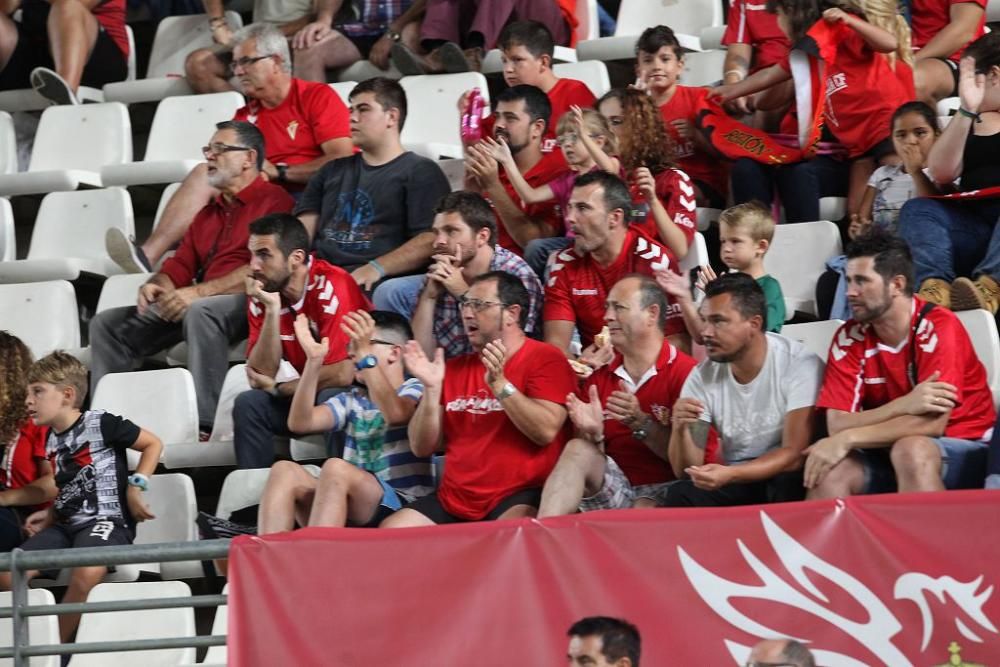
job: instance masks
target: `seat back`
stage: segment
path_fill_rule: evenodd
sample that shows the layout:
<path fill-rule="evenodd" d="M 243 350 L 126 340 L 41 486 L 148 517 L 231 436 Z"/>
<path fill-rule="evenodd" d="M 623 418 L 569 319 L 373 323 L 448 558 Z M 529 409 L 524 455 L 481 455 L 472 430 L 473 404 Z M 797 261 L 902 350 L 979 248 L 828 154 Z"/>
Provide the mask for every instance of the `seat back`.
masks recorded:
<path fill-rule="evenodd" d="M 198 511 L 194 485 L 192 480 L 187 474 L 170 473 L 152 475 L 149 481 L 149 490 L 144 494 L 146 500 L 155 519 L 137 523 L 135 544 L 145 544 L 192 541 L 198 539 L 196 520 Z"/>
<path fill-rule="evenodd" d="M 213 43 L 207 14 L 170 16 L 160 19 L 154 38 L 146 78 L 156 78 L 172 76 L 181 77 L 185 75 L 184 62 L 190 53 L 201 48 L 211 48 Z M 242 27 L 242 19 L 239 13 L 232 11 L 225 11 L 225 18 L 234 31 Z"/>
<path fill-rule="evenodd" d="M 155 214 L 152 228 L 155 230 L 160 221 L 169 201 L 181 186 L 181 183 L 171 183 L 165 187 L 161 195 Z"/>
<path fill-rule="evenodd" d="M 235 91 L 208 94 L 172 96 L 160 101 L 152 123 L 144 161 L 201 160 L 203 156 L 201 149 L 212 135 L 217 123 L 232 119 L 236 111 L 244 105 L 244 97 Z"/>
<path fill-rule="evenodd" d="M 764 259 L 765 270 L 780 283 L 789 317 L 797 310 L 816 315 L 815 290 L 818 278 L 825 270 L 825 263 L 830 258 L 843 253 L 839 229 L 834 223 L 826 221 L 777 225 L 770 248 Z"/>
<path fill-rule="evenodd" d="M 782 335 L 802 343 L 812 352 L 816 354 L 825 362 L 827 358 L 830 345 L 836 332 L 843 323 L 843 320 L 834 319 L 831 320 L 784 325 L 781 330 Z"/>
<path fill-rule="evenodd" d="M 349 106 L 348 98 L 350 93 L 358 83 L 355 81 L 339 81 L 341 82 L 329 83 L 330 88 L 334 90 L 342 100 L 344 104 Z"/>
<path fill-rule="evenodd" d="M 706 242 L 703 234 L 696 231 L 693 242 L 690 246 L 687 255 L 679 260 L 679 267 L 682 272 L 688 272 L 692 269 L 702 266 L 708 265 L 710 261 Z"/>
<path fill-rule="evenodd" d="M 0 198 L 0 261 L 10 261 L 16 259 L 16 244 L 15 223 L 12 208 L 9 200 L 5 198 Z"/>
<path fill-rule="evenodd" d="M 600 99 L 611 87 L 607 66 L 603 62 L 596 60 L 587 60 L 578 62 L 554 64 L 552 68 L 554 73 L 559 77 L 579 80 L 586 84 L 593 94 Z M 554 124 L 558 122 L 558 118 L 554 118 L 550 120 Z"/>
<path fill-rule="evenodd" d="M 251 388 L 246 374 L 246 364 L 238 364 L 230 368 L 226 375 L 217 406 L 210 441 L 232 441 L 234 437 L 233 406 L 237 396 L 241 393 Z"/>
<path fill-rule="evenodd" d="M 10 114 L 4 111 L 0 111 L 0 175 L 16 173 L 18 169 L 17 147 L 16 134 L 13 118 Z"/>
<path fill-rule="evenodd" d="M 57 615 L 35 616 L 28 617 L 30 646 L 60 644 Z M 28 606 L 51 605 L 56 603 L 53 593 L 46 589 L 28 589 Z M 8 647 L 13 645 L 14 638 L 13 629 L 13 623 L 11 618 L 0 619 L 0 646 Z M 30 666 L 35 667 L 59 667 L 60 661 L 59 656 L 30 657 Z M 12 606 L 12 592 L 0 592 L 0 606 L 7 607 Z M 0 667 L 11 667 L 14 663 L 13 659 L 0 659 Z"/>
<path fill-rule="evenodd" d="M 228 605 L 221 605 L 217 607 L 211 630 L 211 635 L 228 635 Z M 223 665 L 227 664 L 227 647 L 223 645 L 209 647 L 204 660 L 204 664 Z M 228 594 L 228 582 L 223 589 L 223 594 Z"/>
<path fill-rule="evenodd" d="M 107 229 L 114 227 L 121 229 L 128 237 L 134 235 L 134 218 L 131 200 L 125 188 L 101 189 L 50 193 L 43 198 L 35 223 L 27 256 L 28 259 L 60 258 L 82 258 L 107 260 L 105 237 Z"/>
<path fill-rule="evenodd" d="M 228 519 L 233 512 L 243 508 L 258 504 L 267 481 L 270 469 L 237 469 L 229 473 L 225 479 L 220 493 L 215 515 L 223 519 Z"/>
<path fill-rule="evenodd" d="M 101 166 L 127 163 L 132 161 L 132 138 L 130 118 L 126 106 L 118 102 L 95 104 L 50 106 L 43 111 L 36 132 L 28 171 L 32 172 L 76 169 L 100 173 Z"/>
<path fill-rule="evenodd" d="M 1000 337 L 995 318 L 987 310 L 978 309 L 957 312 L 956 314 L 968 332 L 976 354 L 986 371 L 988 384 L 992 392 L 995 406 L 1000 405 Z"/>
<path fill-rule="evenodd" d="M 615 36 L 640 35 L 646 28 L 660 24 L 671 27 L 676 33 L 699 36 L 703 28 L 723 24 L 723 9 L 721 0 L 622 0 L 618 14 Z"/>
<path fill-rule="evenodd" d="M 139 287 L 149 279 L 149 274 L 119 274 L 108 277 L 102 287 L 96 308 L 95 313 L 99 313 L 114 308 L 136 305 Z"/>
<path fill-rule="evenodd" d="M 410 76 L 405 77 L 399 82 L 404 89 L 407 97 L 408 107 L 414 115 L 405 123 L 401 138 L 403 144 L 436 143 L 461 146 L 460 127 L 460 117 L 457 106 L 460 95 L 472 88 L 478 87 L 488 102 L 489 94 L 486 78 L 479 72 L 464 72 L 466 73 Z M 424 112 L 417 117 L 416 110 Z"/>
<path fill-rule="evenodd" d="M 195 389 L 191 374 L 187 369 L 179 368 L 109 374 L 100 379 L 92 399 L 92 407 L 106 410 L 114 414 L 127 416 L 134 423 L 157 436 L 165 444 L 198 442 L 199 431 Z"/>
<path fill-rule="evenodd" d="M 580 41 L 599 38 L 599 20 L 598 15 L 597 0 L 577 0 L 575 15 L 578 21 L 576 32 L 576 39 Z"/>
<path fill-rule="evenodd" d="M 93 613 L 82 614 L 76 638 L 77 643 L 103 641 L 123 641 L 175 637 L 195 637 L 196 633 L 194 611 L 192 607 L 163 609 Z M 131 652 L 75 654 L 70 663 L 73 667 L 131 667 L 139 663 L 146 667 L 163 667 L 196 662 L 196 648 L 151 649 L 138 653 Z M 153 581 L 155 582 L 101 583 L 94 587 L 88 597 L 87 602 L 103 602 L 142 599 L 158 599 L 191 596 L 191 589 L 186 583 L 178 581 Z"/>
<path fill-rule="evenodd" d="M 678 80 L 685 86 L 708 86 L 721 81 L 726 54 L 726 50 L 709 50 L 711 51 L 693 52 L 684 55 L 684 67 Z"/>
<path fill-rule="evenodd" d="M 75 291 L 68 281 L 51 281 L 20 284 L 0 284 L 0 330 L 6 330 L 19 338 L 31 349 L 33 356 L 37 359 L 57 349 L 74 349 L 80 347 L 79 319 Z"/>

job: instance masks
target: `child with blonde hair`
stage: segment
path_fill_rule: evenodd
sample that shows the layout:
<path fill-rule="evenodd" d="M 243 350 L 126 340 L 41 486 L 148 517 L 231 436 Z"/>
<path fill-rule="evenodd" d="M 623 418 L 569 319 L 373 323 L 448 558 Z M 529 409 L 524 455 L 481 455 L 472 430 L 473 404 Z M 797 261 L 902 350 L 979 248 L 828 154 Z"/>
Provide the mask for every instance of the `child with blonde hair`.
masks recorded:
<path fill-rule="evenodd" d="M 719 223 L 722 261 L 730 271 L 746 273 L 754 278 L 765 294 L 767 307 L 766 331 L 779 333 L 785 320 L 786 312 L 782 290 L 777 280 L 766 272 L 763 262 L 774 235 L 775 222 L 767 209 L 758 202 L 749 202 L 726 209 L 720 216 Z M 690 277 L 660 270 L 656 275 L 657 282 L 680 305 L 688 332 L 697 343 L 701 343 L 700 329 L 701 321 L 691 293 Z M 703 289 L 705 285 L 715 279 L 716 275 L 709 265 L 699 268 L 698 288 Z"/>

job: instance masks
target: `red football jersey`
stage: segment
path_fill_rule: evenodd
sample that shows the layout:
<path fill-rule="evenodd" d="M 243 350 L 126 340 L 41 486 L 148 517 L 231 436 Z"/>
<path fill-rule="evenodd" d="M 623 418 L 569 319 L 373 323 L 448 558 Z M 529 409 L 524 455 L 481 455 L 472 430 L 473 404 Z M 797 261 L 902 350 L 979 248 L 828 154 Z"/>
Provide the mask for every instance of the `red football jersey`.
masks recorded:
<path fill-rule="evenodd" d="M 911 8 L 911 36 L 912 46 L 915 52 L 923 47 L 935 36 L 950 23 L 950 10 L 953 5 L 963 3 L 970 3 L 985 9 L 987 4 L 987 0 L 910 0 Z M 984 34 L 986 17 L 985 11 L 970 42 Z M 966 45 L 962 47 L 948 58 L 958 63 Z"/>
<path fill-rule="evenodd" d="M 786 57 L 791 47 L 790 41 L 778 25 L 777 16 L 766 11 L 766 4 L 762 2 L 755 3 L 748 0 L 734 0 L 730 5 L 726 30 L 721 41 L 722 45 L 737 44 L 747 44 L 753 47 L 752 73 L 776 64 Z"/>
<path fill-rule="evenodd" d="M 728 191 L 728 178 L 729 168 L 727 163 L 700 150 L 693 139 L 682 140 L 678 132 L 670 122 L 677 119 L 687 120 L 694 124 L 697 110 L 709 92 L 709 88 L 692 87 L 676 85 L 674 96 L 659 108 L 668 133 L 676 145 L 676 166 L 681 169 L 693 180 L 703 182 L 724 197 Z"/>
<path fill-rule="evenodd" d="M 632 430 L 617 420 L 605 414 L 604 424 L 605 452 L 618 464 L 633 486 L 666 482 L 675 479 L 669 462 L 658 457 L 646 444 L 632 437 Z M 690 372 L 696 365 L 695 360 L 664 340 L 661 352 L 654 368 L 641 379 L 634 391 L 642 411 L 658 419 L 672 409 Z M 613 392 L 620 390 L 619 383 L 628 376 L 623 367 L 623 359 L 619 354 L 611 364 L 595 371 L 578 392 L 582 400 L 589 401 L 589 386 L 595 385 L 603 405 Z M 633 384 L 629 378 L 626 384 Z"/>
<path fill-rule="evenodd" d="M 485 382 L 485 367 L 477 353 L 453 358 L 447 362 L 441 400 L 444 411 L 442 424 L 447 462 L 444 475 L 437 493 L 442 506 L 451 514 L 469 520 L 483 519 L 503 499 L 521 490 L 542 487 L 557 460 L 570 432 L 569 419 L 552 442 L 540 447 L 522 433 L 507 416 L 502 406 Z M 526 338 L 523 345 L 504 365 L 504 374 L 513 385 L 527 397 L 565 405 L 567 395 L 577 389 L 576 378 L 564 354 L 552 345 Z"/>
<path fill-rule="evenodd" d="M 655 175 L 656 193 L 670 218 L 682 230 L 689 245 L 693 242 L 697 227 L 696 200 L 694 186 L 687 174 L 677 169 L 667 169 Z M 630 226 L 654 241 L 662 243 L 655 220 L 649 213 L 648 205 L 640 191 L 634 184 L 629 184 L 634 206 L 630 214 Z"/>
<path fill-rule="evenodd" d="M 329 351 L 323 363 L 329 365 L 346 359 L 349 339 L 340 326 L 343 315 L 359 309 L 371 310 L 372 306 L 350 274 L 341 269 L 315 257 L 310 257 L 309 273 L 305 290 L 298 303 L 291 305 L 284 304 L 280 312 L 279 327 L 283 358 L 301 373 L 306 361 L 305 354 L 295 337 L 294 322 L 298 314 L 305 314 L 317 340 L 329 337 Z M 247 351 L 248 358 L 259 337 L 265 314 L 264 309 L 252 299 L 248 299 L 248 313 L 249 333 Z"/>
<path fill-rule="evenodd" d="M 4 448 L 2 463 L 0 467 L 0 489 L 17 489 L 25 486 L 38 478 L 37 462 L 47 460 L 46 449 L 46 440 L 48 433 L 48 427 L 38 426 L 31 419 L 27 419 L 20 425 L 16 439 Z"/>
<path fill-rule="evenodd" d="M 129 54 L 128 36 L 126 29 L 126 0 L 106 0 L 93 5 L 90 10 L 104 32 L 108 35 L 126 58 Z"/>
<path fill-rule="evenodd" d="M 622 250 L 617 259 L 608 266 L 600 266 L 589 253 L 581 254 L 572 246 L 556 255 L 550 266 L 550 275 L 546 289 L 543 314 L 545 321 L 558 320 L 575 322 L 579 330 L 583 346 L 588 347 L 604 325 L 605 301 L 610 290 L 622 277 L 634 273 L 652 276 L 656 271 L 665 268 L 679 272 L 676 260 L 667 248 L 632 229 L 628 229 Z M 686 332 L 680 309 L 671 296 L 667 298 L 672 308 L 667 317 L 666 334 L 671 335 Z"/>
<path fill-rule="evenodd" d="M 905 340 L 895 350 L 882 343 L 871 326 L 849 320 L 839 329 L 830 346 L 824 381 L 816 407 L 851 412 L 877 408 L 910 392 L 913 387 L 908 370 L 911 362 L 910 339 Z M 979 441 L 988 436 L 995 423 L 995 412 L 985 370 L 976 355 L 967 331 L 954 313 L 943 307 L 934 307 L 926 315 L 915 336 L 915 359 L 918 382 L 922 382 L 936 371 L 941 372 L 940 381 L 950 383 L 957 388 L 958 400 L 945 431 L 945 436 Z M 925 302 L 915 297 L 910 331 Z"/>
<path fill-rule="evenodd" d="M 237 110 L 234 119 L 251 122 L 259 128 L 265 139 L 266 159 L 272 163 L 283 163 L 294 165 L 309 162 L 324 155 L 320 144 L 339 138 L 350 138 L 349 113 L 342 99 L 326 84 L 293 78 L 289 94 L 280 105 L 270 110 L 254 99 L 249 99 L 247 105 Z"/>
<path fill-rule="evenodd" d="M 560 78 L 551 90 L 547 93 L 551 108 L 551 113 L 543 139 L 542 152 L 557 154 L 562 163 L 562 167 L 566 169 L 566 164 L 561 152 L 558 148 L 555 131 L 559 118 L 568 111 L 573 104 L 584 108 L 591 108 L 597 99 L 586 84 L 578 80 L 567 78 Z M 483 136 L 493 136 L 495 117 L 492 113 L 481 124 Z"/>
<path fill-rule="evenodd" d="M 562 235 L 565 225 L 563 219 L 564 213 L 554 200 L 525 205 L 510 182 L 505 171 L 500 168 L 500 181 L 511 200 L 530 217 L 544 221 L 552 230 L 552 236 Z M 536 188 L 546 184 L 565 173 L 568 169 L 560 151 L 556 153 L 543 153 L 542 159 L 523 175 L 529 185 Z M 497 213 L 498 245 L 520 256 L 524 251 L 510 235 L 499 215 Z"/>

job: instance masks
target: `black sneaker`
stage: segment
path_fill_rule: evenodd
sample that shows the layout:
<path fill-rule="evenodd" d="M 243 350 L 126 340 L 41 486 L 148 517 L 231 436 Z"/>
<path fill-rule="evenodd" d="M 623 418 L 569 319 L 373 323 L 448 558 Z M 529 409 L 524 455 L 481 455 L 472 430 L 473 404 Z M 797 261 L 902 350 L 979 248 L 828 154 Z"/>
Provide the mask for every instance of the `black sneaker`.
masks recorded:
<path fill-rule="evenodd" d="M 127 273 L 152 273 L 152 266 L 142 250 L 135 242 L 134 238 L 126 236 L 124 232 L 117 228 L 109 228 L 106 233 L 105 242 L 107 251 L 112 260 Z"/>
<path fill-rule="evenodd" d="M 51 69 L 43 67 L 35 67 L 30 74 L 30 81 L 33 88 L 39 94 L 57 105 L 75 105 L 80 103 L 70 87 L 60 75 Z"/>
<path fill-rule="evenodd" d="M 471 71 L 470 64 L 465 53 L 460 46 L 452 42 L 447 42 L 440 47 L 439 52 L 440 58 L 446 72 L 449 73 L 459 73 Z"/>
<path fill-rule="evenodd" d="M 390 58 L 392 63 L 403 76 L 411 76 L 427 74 L 428 72 L 419 56 L 406 46 L 397 42 L 392 45 L 390 53 Z"/>

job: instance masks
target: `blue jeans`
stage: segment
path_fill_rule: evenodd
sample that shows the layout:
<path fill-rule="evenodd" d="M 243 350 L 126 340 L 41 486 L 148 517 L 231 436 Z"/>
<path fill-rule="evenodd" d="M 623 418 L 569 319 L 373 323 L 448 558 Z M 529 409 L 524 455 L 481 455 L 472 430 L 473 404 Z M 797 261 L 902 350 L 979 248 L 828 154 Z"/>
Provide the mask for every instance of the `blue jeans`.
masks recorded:
<path fill-rule="evenodd" d="M 987 457 L 990 446 L 986 443 L 950 437 L 931 438 L 938 446 L 942 460 L 941 479 L 946 489 L 969 489 L 982 488 L 987 470 Z M 890 449 L 879 449 L 875 450 L 860 450 L 856 453 L 865 470 L 865 481 L 863 493 L 868 494 L 887 493 L 896 491 L 896 477 L 890 458 Z"/>
<path fill-rule="evenodd" d="M 822 155 L 806 161 L 782 166 L 765 165 L 748 158 L 736 159 L 731 172 L 731 179 L 734 202 L 738 204 L 757 200 L 771 207 L 775 187 L 783 203 L 786 223 L 806 222 L 819 220 L 819 198 L 831 196 L 846 196 L 848 188 L 849 163 Z"/>
<path fill-rule="evenodd" d="M 898 234 L 908 242 L 914 261 L 915 283 L 918 287 L 927 278 L 940 278 L 950 283 L 957 277 L 986 275 L 1000 279 L 1000 235 L 996 224 L 1000 211 L 1000 202 L 993 200 L 958 202 L 922 198 L 908 200 L 901 210 L 898 225 Z"/>
<path fill-rule="evenodd" d="M 376 288 L 372 296 L 372 301 L 376 310 L 381 310 L 395 312 L 408 319 L 412 317 L 416 307 L 419 296 L 426 279 L 426 275 L 411 275 L 384 280 Z"/>

